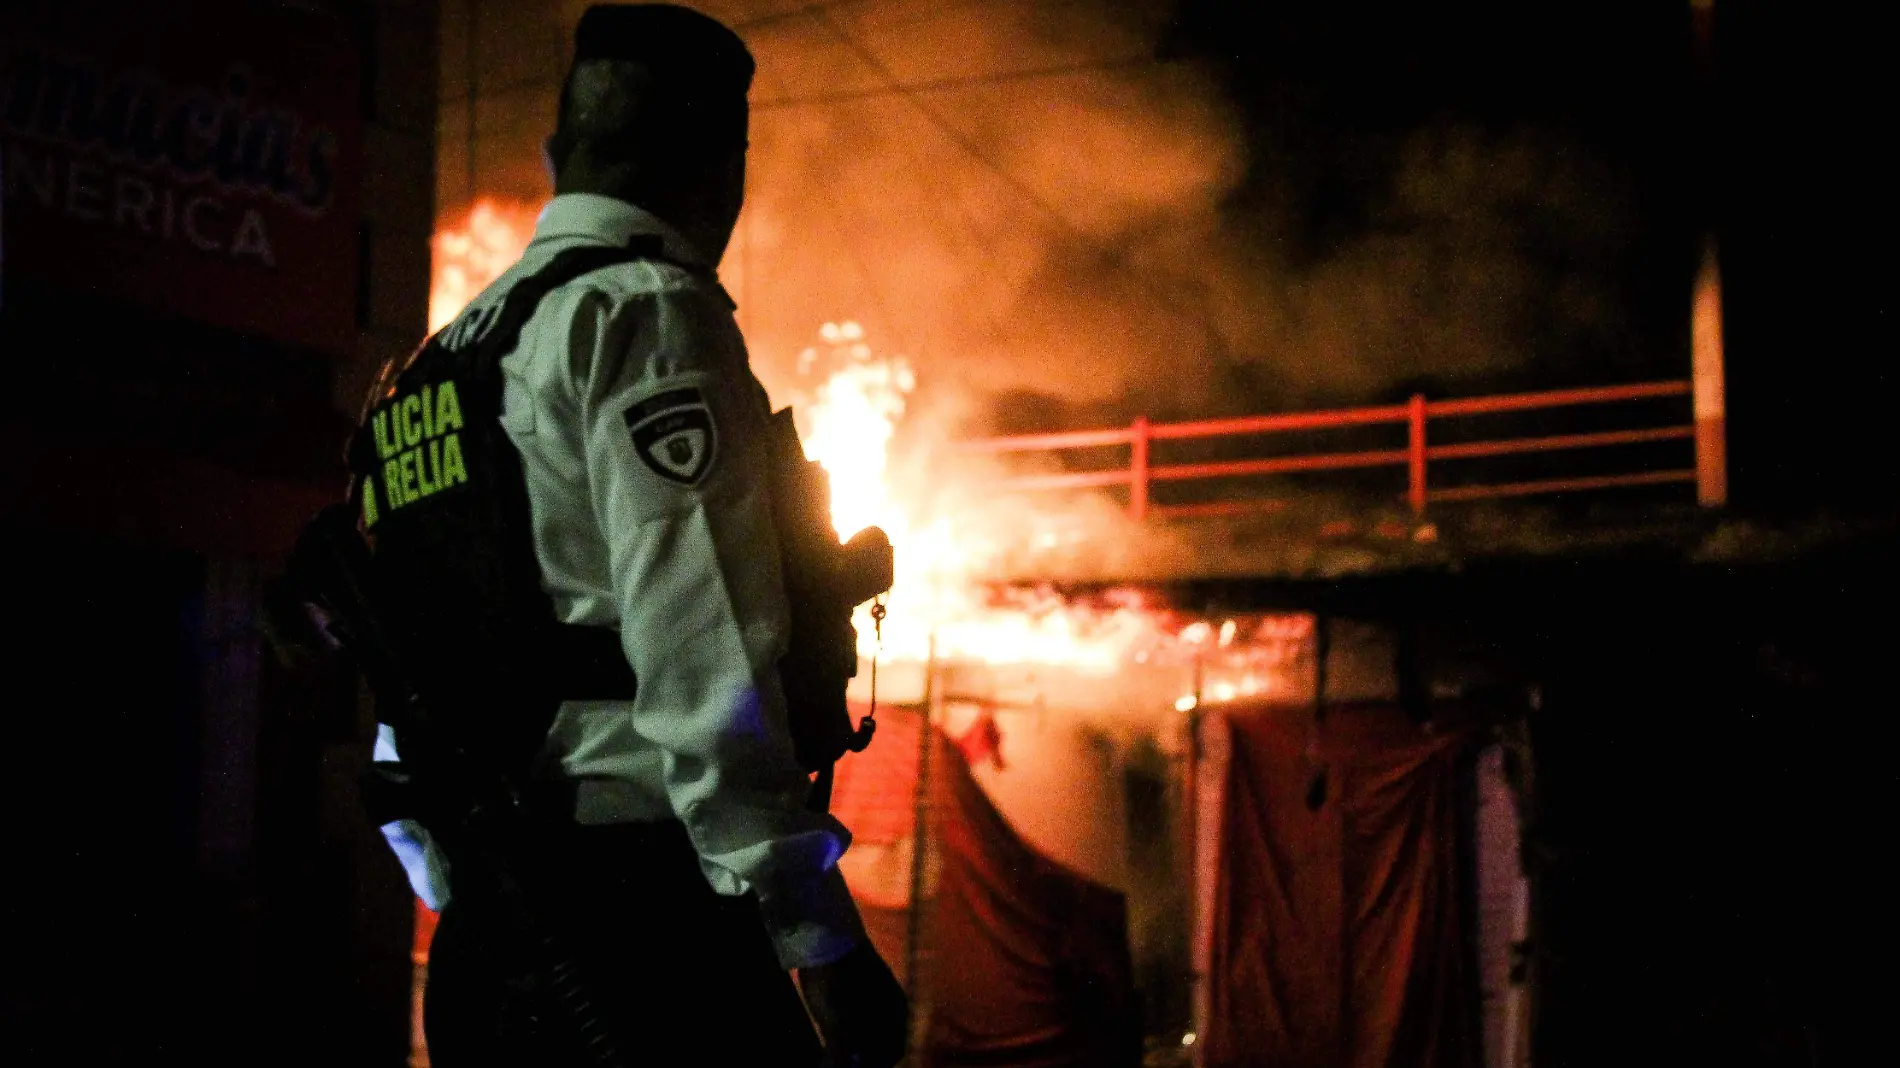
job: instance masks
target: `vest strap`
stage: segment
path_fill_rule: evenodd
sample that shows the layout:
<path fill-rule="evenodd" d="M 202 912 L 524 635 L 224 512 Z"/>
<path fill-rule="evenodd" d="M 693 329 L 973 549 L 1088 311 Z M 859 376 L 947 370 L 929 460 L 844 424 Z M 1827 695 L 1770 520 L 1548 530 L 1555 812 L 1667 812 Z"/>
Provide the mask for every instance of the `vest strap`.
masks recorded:
<path fill-rule="evenodd" d="M 668 258 L 658 235 L 635 235 L 626 245 L 586 245 L 565 249 L 536 271 L 517 281 L 503 298 L 493 323 L 466 349 L 452 355 L 469 373 L 465 403 L 482 396 L 498 407 L 500 395 L 500 361 L 517 347 L 522 331 L 543 300 L 556 289 L 594 271 L 639 260 L 665 261 L 696 272 L 700 269 Z M 563 624 L 542 617 L 545 621 L 525 619 L 509 647 L 521 659 L 530 687 L 551 700 L 630 700 L 637 694 L 637 682 L 624 654 L 619 632 L 610 628 Z M 516 581 L 538 590 L 539 570 L 527 532 L 525 486 L 516 486 L 500 509 L 514 520 L 500 525 L 498 552 L 532 570 Z M 360 509 L 363 474 L 374 468 L 375 446 L 367 423 L 358 429 L 347 450 L 353 477 L 349 496 Z M 412 354 L 394 381 L 400 383 L 449 354 L 440 331 Z"/>

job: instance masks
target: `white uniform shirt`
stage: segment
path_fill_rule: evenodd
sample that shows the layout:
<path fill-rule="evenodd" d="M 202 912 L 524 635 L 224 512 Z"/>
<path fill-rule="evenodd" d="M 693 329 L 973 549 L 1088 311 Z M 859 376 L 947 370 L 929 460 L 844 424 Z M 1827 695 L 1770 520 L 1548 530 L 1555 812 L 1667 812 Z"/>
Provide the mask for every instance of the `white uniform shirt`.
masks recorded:
<path fill-rule="evenodd" d="M 786 968 L 835 960 L 864 935 L 836 864 L 850 837 L 838 820 L 803 808 L 809 781 L 794 759 L 776 664 L 785 647 L 788 614 L 764 475 L 768 402 L 750 367 L 729 297 L 713 278 L 668 263 L 641 261 L 602 269 L 549 293 L 527 324 L 516 351 L 505 359 L 504 426 L 522 455 L 543 582 L 562 622 L 617 628 L 639 685 L 633 701 L 567 702 L 549 732 L 548 753 L 582 787 L 577 816 L 586 823 L 682 819 L 713 888 L 724 895 L 756 892 Z M 623 245 L 634 235 L 659 235 L 669 259 L 699 266 L 706 261 L 662 221 L 625 201 L 568 193 L 549 203 L 523 256 L 448 327 L 451 343 L 464 344 L 487 326 L 512 283 L 576 245 Z M 445 893 L 421 828 L 404 822 L 384 828 L 425 901 L 441 901 Z"/>

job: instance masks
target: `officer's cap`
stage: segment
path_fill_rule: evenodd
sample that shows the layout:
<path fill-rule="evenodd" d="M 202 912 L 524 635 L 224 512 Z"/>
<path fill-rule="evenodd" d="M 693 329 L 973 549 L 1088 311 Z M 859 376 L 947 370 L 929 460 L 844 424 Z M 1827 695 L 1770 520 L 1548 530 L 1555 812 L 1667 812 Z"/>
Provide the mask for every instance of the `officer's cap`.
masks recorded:
<path fill-rule="evenodd" d="M 650 68 L 661 81 L 693 88 L 702 92 L 746 94 L 755 70 L 754 60 L 740 37 L 717 20 L 686 7 L 669 4 L 602 4 L 587 8 L 576 30 L 575 62 L 597 59 L 634 61 Z"/>

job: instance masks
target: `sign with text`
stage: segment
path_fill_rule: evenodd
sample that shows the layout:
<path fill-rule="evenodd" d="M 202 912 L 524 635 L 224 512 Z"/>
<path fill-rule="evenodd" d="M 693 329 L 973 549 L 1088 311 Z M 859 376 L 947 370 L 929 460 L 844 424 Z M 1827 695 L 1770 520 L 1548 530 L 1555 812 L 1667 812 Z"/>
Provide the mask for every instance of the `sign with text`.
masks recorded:
<path fill-rule="evenodd" d="M 239 0 L 77 0 L 68 3 L 0 6 L 0 247 L 7 283 L 30 282 L 134 304 L 245 333 L 339 354 L 354 345 L 357 295 L 362 77 L 360 48 L 339 19 L 282 4 Z"/>

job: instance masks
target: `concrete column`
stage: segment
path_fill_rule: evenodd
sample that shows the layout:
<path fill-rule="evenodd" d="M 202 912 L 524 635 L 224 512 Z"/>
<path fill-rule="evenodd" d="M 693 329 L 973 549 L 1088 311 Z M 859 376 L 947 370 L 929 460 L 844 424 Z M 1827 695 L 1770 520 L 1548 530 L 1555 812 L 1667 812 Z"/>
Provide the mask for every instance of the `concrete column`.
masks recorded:
<path fill-rule="evenodd" d="M 1725 378 L 1722 336 L 1721 284 L 1715 241 L 1709 238 L 1695 285 L 1692 315 L 1692 365 L 1698 502 L 1705 507 L 1720 507 L 1728 502 L 1728 473 L 1726 453 Z"/>

